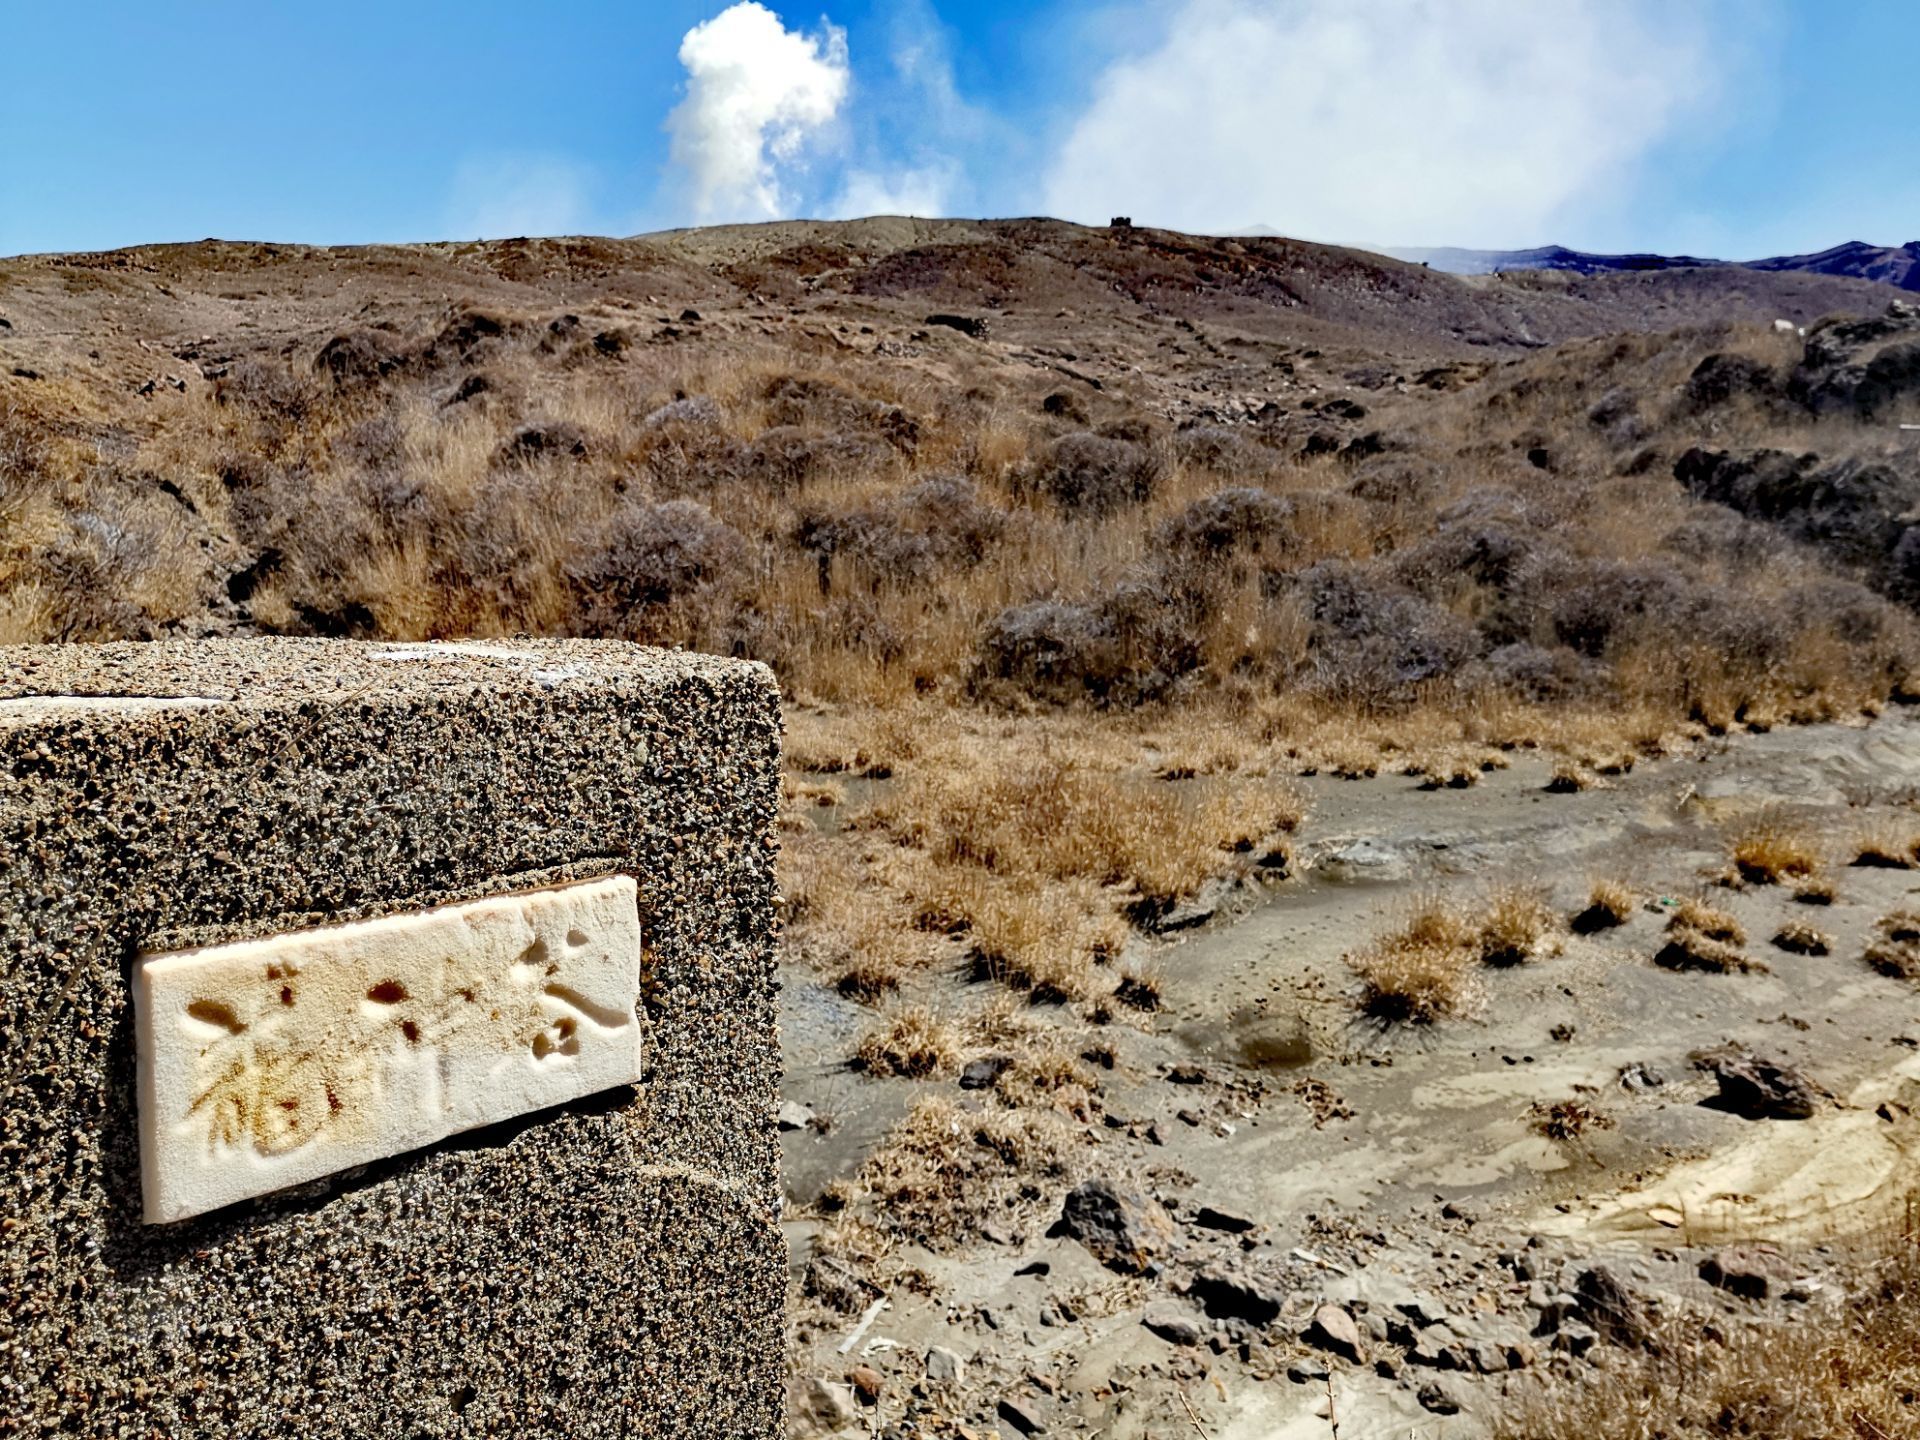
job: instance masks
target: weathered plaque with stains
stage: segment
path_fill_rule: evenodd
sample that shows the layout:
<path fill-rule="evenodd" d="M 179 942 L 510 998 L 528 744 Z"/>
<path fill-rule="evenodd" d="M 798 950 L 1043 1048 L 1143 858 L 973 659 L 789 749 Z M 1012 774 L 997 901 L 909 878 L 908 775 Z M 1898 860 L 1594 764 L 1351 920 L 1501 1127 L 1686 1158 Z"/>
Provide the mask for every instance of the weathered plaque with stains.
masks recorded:
<path fill-rule="evenodd" d="M 642 1037 L 636 1011 L 641 950 L 635 881 L 620 876 L 260 940 L 142 957 L 134 975 L 144 1215 L 149 1223 L 174 1221 L 639 1079 Z"/>

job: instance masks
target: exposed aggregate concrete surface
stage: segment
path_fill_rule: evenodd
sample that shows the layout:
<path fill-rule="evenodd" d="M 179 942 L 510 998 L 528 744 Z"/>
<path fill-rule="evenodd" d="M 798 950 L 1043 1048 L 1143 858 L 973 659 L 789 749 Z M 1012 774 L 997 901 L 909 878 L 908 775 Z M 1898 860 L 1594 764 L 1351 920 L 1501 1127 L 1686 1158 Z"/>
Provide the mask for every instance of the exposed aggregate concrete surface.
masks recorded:
<path fill-rule="evenodd" d="M 779 697 L 765 667 L 599 641 L 427 646 L 249 639 L 242 641 L 0 649 L 0 1408 L 0 1434 L 770 1437 L 780 1432 L 784 1249 L 777 1228 L 773 823 L 778 793 Z M 174 1225 L 142 1226 L 129 970 L 139 953 L 252 938 L 619 872 L 639 881 L 646 1072 L 641 1083 Z"/>

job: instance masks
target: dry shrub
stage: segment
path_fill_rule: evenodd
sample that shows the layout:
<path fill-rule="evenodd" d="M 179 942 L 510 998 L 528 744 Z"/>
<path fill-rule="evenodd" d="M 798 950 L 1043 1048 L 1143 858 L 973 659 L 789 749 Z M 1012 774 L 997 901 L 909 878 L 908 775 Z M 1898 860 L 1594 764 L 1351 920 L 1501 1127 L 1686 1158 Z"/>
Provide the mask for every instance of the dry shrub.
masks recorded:
<path fill-rule="evenodd" d="M 923 1005 L 897 1009 L 863 1037 L 855 1050 L 855 1065 L 873 1075 L 919 1079 L 949 1076 L 958 1068 L 960 1053 L 958 1039 L 952 1025 Z"/>
<path fill-rule="evenodd" d="M 912 913 L 888 885 L 884 865 L 841 840 L 818 835 L 809 824 L 803 832 L 785 836 L 778 868 L 787 946 L 826 976 L 842 995 L 873 1003 L 896 989 L 904 978 L 927 961 L 926 939 L 914 928 Z"/>
<path fill-rule="evenodd" d="M 1732 861 L 1741 878 L 1752 884 L 1768 885 L 1810 877 L 1819 869 L 1818 850 L 1805 835 L 1775 819 L 1763 818 L 1732 837 L 1730 851 Z"/>
<path fill-rule="evenodd" d="M 1795 887 L 1793 898 L 1797 903 L 1816 906 L 1831 906 L 1837 898 L 1837 885 L 1830 877 L 1816 876 L 1803 881 Z"/>
<path fill-rule="evenodd" d="M 990 1217 L 1032 1213 L 1048 1190 L 1062 1188 L 1070 1176 L 1075 1137 L 1069 1124 L 1049 1108 L 967 1110 L 942 1096 L 921 1098 L 861 1167 L 858 1182 L 894 1236 L 939 1252 L 967 1243 Z"/>
<path fill-rule="evenodd" d="M 1473 995 L 1470 954 L 1462 948 L 1413 940 L 1404 935 L 1387 938 L 1347 958 L 1347 964 L 1359 978 L 1361 987 L 1358 1003 L 1363 1014 L 1380 1023 L 1428 1024 L 1466 1011 Z"/>
<path fill-rule="evenodd" d="M 1626 885 L 1615 880 L 1599 879 L 1591 885 L 1587 906 L 1572 918 L 1571 927 L 1578 934 L 1592 934 L 1627 924 L 1636 906 L 1635 893 Z"/>
<path fill-rule="evenodd" d="M 1669 1309 L 1646 1346 L 1609 1351 L 1609 1365 L 1540 1369 L 1515 1382 L 1490 1424 L 1497 1440 L 1722 1440 L 1739 1437 L 1794 1437 L 1798 1440 L 1888 1440 L 1920 1434 L 1920 1245 L 1909 1231 L 1851 1257 L 1844 1308 L 1835 1319 L 1781 1324 L 1770 1318 L 1729 1317 L 1721 1306 L 1684 1304 Z"/>
<path fill-rule="evenodd" d="M 1920 978 L 1920 914 L 1904 909 L 1889 913 L 1876 923 L 1880 938 L 1870 943 L 1863 955 L 1869 966 L 1877 972 L 1890 978 L 1912 981 Z"/>
<path fill-rule="evenodd" d="M 1048 880 L 1030 876 L 999 876 L 971 866 L 940 870 L 920 889 L 921 921 L 965 935 L 976 974 L 1029 991 L 1035 1000 L 1053 1002 L 1086 998 L 1092 992 L 1094 970 L 1120 951 L 1126 926 L 1099 888 L 1084 880 Z"/>
<path fill-rule="evenodd" d="M 1597 782 L 1595 774 L 1585 765 L 1566 756 L 1556 760 L 1545 789 L 1553 793 L 1576 793 L 1593 787 Z"/>
<path fill-rule="evenodd" d="M 1671 970 L 1723 974 L 1765 972 L 1768 967 L 1744 955 L 1739 948 L 1747 943 L 1746 931 L 1736 918 L 1696 897 L 1682 900 L 1671 914 L 1666 929 L 1667 939 L 1654 957 L 1655 964 Z"/>
<path fill-rule="evenodd" d="M 1803 921 L 1791 920 L 1784 923 L 1772 938 L 1772 945 L 1789 953 L 1823 957 L 1831 953 L 1834 941 L 1830 935 Z"/>
<path fill-rule="evenodd" d="M 865 821 L 925 850 L 940 865 L 973 867 L 1004 878 L 1036 875 L 1124 888 L 1151 906 L 1165 906 L 1189 896 L 1232 864 L 1232 857 L 1277 842 L 1301 822 L 1306 808 L 1294 790 L 1275 781 L 1185 789 L 1163 781 L 1119 775 L 1063 749 L 1015 759 L 974 746 L 956 746 L 917 765 L 890 796 L 873 807 Z"/>
<path fill-rule="evenodd" d="M 1852 865 L 1863 868 L 1911 869 L 1920 863 L 1920 836 L 1911 829 L 1897 827 L 1890 823 L 1880 823 L 1866 830 L 1856 842 Z"/>
<path fill-rule="evenodd" d="M 1689 897 L 1679 902 L 1672 911 L 1667 928 L 1669 932 L 1689 930 L 1709 940 L 1736 946 L 1744 945 L 1748 939 L 1745 929 L 1735 917 L 1699 898 Z"/>
<path fill-rule="evenodd" d="M 1495 891 L 1479 916 L 1475 928 L 1474 942 L 1481 963 L 1498 967 L 1513 966 L 1534 958 L 1557 929 L 1557 918 L 1543 894 L 1530 887 L 1508 886 Z"/>

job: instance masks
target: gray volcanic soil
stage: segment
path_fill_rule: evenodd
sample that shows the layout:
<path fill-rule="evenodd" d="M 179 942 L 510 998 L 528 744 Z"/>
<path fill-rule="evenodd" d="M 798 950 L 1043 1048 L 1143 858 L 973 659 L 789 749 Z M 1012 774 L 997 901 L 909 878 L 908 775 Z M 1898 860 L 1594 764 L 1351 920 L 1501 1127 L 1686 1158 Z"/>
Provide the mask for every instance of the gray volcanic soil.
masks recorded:
<path fill-rule="evenodd" d="M 1585 1366 L 1578 1324 L 1556 1345 L 1549 1301 L 1597 1259 L 1655 1304 L 1686 1296 L 1788 1323 L 1827 1300 L 1818 1250 L 1912 1187 L 1920 1148 L 1920 995 L 1861 963 L 1876 920 L 1920 892 L 1920 872 L 1849 867 L 1850 845 L 1875 819 L 1910 824 L 1920 784 L 1920 721 L 1903 710 L 1866 725 L 1824 725 L 1713 741 L 1577 794 L 1547 793 L 1548 763 L 1525 755 L 1469 790 L 1421 791 L 1410 778 L 1312 779 L 1304 878 L 1226 900 L 1209 926 L 1154 948 L 1166 1004 L 1157 1015 L 1097 1032 L 1117 1055 L 1102 1095 L 1108 1121 L 1088 1172 L 1142 1187 L 1173 1212 L 1179 1237 L 1159 1276 L 1116 1276 L 1073 1239 L 1048 1237 L 1053 1197 L 994 1243 L 973 1235 L 953 1254 L 907 1256 L 936 1282 L 932 1296 L 897 1293 L 848 1353 L 839 1353 L 854 1319 L 797 1356 L 801 1376 L 837 1381 L 862 1362 L 886 1377 L 878 1403 L 859 1417 L 877 1433 L 904 1414 L 948 1417 L 978 1434 L 1021 1432 L 998 1406 L 1008 1398 L 1055 1434 L 1256 1436 L 1325 1435 L 1330 1396 L 1344 1436 L 1478 1435 L 1512 1368 Z M 1623 928 L 1565 939 L 1558 955 L 1482 975 L 1478 1014 L 1420 1031 L 1382 1030 L 1356 1019 L 1344 956 L 1435 892 L 1468 900 L 1494 882 L 1537 881 L 1570 916 L 1596 876 L 1625 879 L 1647 903 Z M 791 973 L 782 1003 L 788 1096 L 834 1121 L 830 1132 L 785 1135 L 790 1240 L 798 1283 L 818 1221 L 805 1207 L 831 1177 L 847 1174 L 915 1097 L 954 1082 L 873 1081 L 847 1071 L 843 1058 L 871 1015 Z M 1839 898 L 1830 908 L 1797 904 L 1786 887 L 1719 888 L 1728 826 L 1765 810 L 1808 829 L 1832 849 Z M 1834 1098 L 1807 1121 L 1745 1119 L 1711 1104 L 1715 1088 L 1688 1055 L 1730 1040 L 1801 1067 Z M 1728 976 L 1665 971 L 1650 963 L 1672 902 L 1701 893 L 1742 920 L 1764 973 Z M 1765 1302 L 1717 1299 L 1695 1273 L 1713 1245 L 1752 1238 L 1792 1243 L 1802 1272 Z M 1351 1303 L 1364 1335 L 1363 1363 L 1345 1363 L 1299 1338 L 1322 1300 Z M 1226 1274 L 1280 1304 L 1266 1324 L 1206 1314 L 1194 1277 Z M 1564 1143 L 1535 1133 L 1528 1107 L 1575 1097 L 1614 1123 Z M 1831 956 L 1792 956 L 1767 943 L 1786 919 L 1805 919 L 1835 937 Z M 1149 1303 L 1192 1320 L 1200 1343 L 1175 1345 L 1141 1324 Z M 967 1360 L 959 1383 L 929 1382 L 924 1355 L 937 1344 Z M 1241 1235 L 1202 1222 L 1203 1205 L 1252 1223 Z M 946 1009 L 958 982 L 936 977 Z"/>

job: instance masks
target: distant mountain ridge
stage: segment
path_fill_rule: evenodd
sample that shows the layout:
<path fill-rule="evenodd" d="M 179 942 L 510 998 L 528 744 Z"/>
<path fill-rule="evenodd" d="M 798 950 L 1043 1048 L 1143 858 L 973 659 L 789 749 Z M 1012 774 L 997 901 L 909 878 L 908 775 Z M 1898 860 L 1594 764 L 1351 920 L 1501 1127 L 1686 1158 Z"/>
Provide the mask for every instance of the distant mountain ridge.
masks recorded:
<path fill-rule="evenodd" d="M 1578 251 L 1557 245 L 1509 251 L 1478 250 L 1450 247 L 1388 249 L 1384 254 L 1454 274 L 1477 275 L 1506 270 L 1559 270 L 1587 274 L 1657 271 L 1685 268 L 1730 267 L 1761 271 L 1818 274 L 1862 279 L 1920 292 L 1920 239 L 1893 248 L 1852 241 L 1816 253 L 1742 261 L 1643 253 L 1610 255 Z"/>

